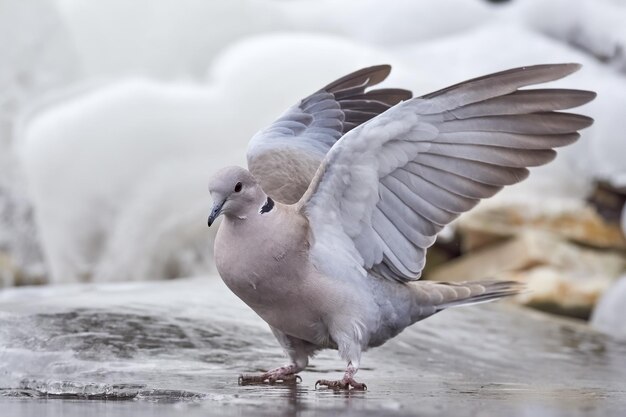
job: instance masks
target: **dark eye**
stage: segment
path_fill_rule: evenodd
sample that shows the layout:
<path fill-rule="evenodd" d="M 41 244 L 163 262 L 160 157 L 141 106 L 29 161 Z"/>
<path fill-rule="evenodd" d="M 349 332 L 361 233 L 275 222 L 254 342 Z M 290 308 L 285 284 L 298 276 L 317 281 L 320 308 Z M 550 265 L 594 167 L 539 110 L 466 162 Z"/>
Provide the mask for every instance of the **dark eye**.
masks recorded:
<path fill-rule="evenodd" d="M 242 189 L 242 184 L 241 182 L 237 182 L 234 189 L 234 192 L 240 192 Z"/>

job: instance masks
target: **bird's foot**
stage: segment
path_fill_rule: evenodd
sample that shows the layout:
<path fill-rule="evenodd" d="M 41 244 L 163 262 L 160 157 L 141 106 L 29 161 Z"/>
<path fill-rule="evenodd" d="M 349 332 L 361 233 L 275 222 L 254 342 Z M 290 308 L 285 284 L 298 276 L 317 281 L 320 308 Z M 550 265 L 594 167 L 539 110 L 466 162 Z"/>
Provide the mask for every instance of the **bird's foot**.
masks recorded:
<path fill-rule="evenodd" d="M 301 377 L 295 373 L 290 366 L 279 367 L 259 375 L 241 374 L 238 379 L 239 385 L 258 384 L 268 384 L 283 383 L 287 384 L 290 383 L 294 384 L 302 381 Z"/>
<path fill-rule="evenodd" d="M 353 378 L 349 377 L 345 377 L 340 380 L 318 380 L 315 385 L 316 390 L 320 386 L 324 386 L 332 389 L 339 390 L 350 390 L 350 389 L 363 391 L 367 390 L 367 386 L 365 384 L 357 382 Z"/>

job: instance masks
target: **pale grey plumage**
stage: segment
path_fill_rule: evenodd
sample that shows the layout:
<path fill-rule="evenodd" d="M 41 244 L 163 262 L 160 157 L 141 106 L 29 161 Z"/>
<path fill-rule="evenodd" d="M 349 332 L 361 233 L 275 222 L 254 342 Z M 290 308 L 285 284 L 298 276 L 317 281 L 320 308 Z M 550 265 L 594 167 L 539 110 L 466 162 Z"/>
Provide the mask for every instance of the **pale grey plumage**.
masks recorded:
<path fill-rule="evenodd" d="M 305 192 L 319 165 L 327 152 L 340 137 L 357 126 L 369 120 L 403 100 L 409 99 L 412 95 L 411 91 L 400 89 L 378 89 L 366 91 L 366 89 L 383 81 L 388 75 L 391 69 L 390 65 L 380 65 L 362 69 L 337 80 L 302 100 L 290 108 L 274 123 L 255 135 L 250 142 L 247 155 L 249 169 L 260 182 L 264 190 L 277 201 L 288 204 L 297 202 Z"/>
<path fill-rule="evenodd" d="M 346 134 L 328 153 L 306 195 L 298 204 L 309 219 L 316 240 L 324 244 L 312 247 L 312 257 L 319 261 L 327 257 L 329 249 L 342 242 L 346 247 L 345 254 L 352 264 L 342 266 L 374 272 L 387 278 L 403 281 L 418 279 L 424 266 L 426 250 L 443 226 L 478 203 L 479 199 L 494 195 L 499 186 L 516 182 L 528 176 L 526 167 L 542 165 L 552 160 L 556 154 L 552 147 L 569 143 L 576 139 L 577 131 L 592 124 L 592 119 L 580 115 L 550 111 L 582 104 L 593 99 L 594 93 L 571 90 L 516 90 L 520 87 L 561 78 L 578 69 L 576 63 L 519 68 L 468 81 L 426 96 L 401 103 L 376 118 Z M 334 227 L 320 228 L 318 224 L 328 223 L 328 211 L 334 212 Z M 544 99 L 540 106 L 535 100 L 540 95 Z M 526 113 L 530 110 L 542 110 L 536 113 Z M 439 165 L 433 166 L 433 156 Z M 320 237 L 328 229 L 331 233 Z M 504 183 L 498 184 L 502 175 Z M 480 175 L 471 175 L 478 170 Z"/>
<path fill-rule="evenodd" d="M 253 138 L 248 156 L 252 174 L 242 168 L 230 167 L 217 174 L 209 187 L 216 204 L 208 224 L 221 212 L 226 218 L 216 237 L 215 256 L 219 272 L 228 286 L 267 322 L 293 362 L 264 375 L 263 380 L 296 373 L 307 365 L 309 356 L 318 349 L 335 348 L 350 363 L 342 384 L 360 385 L 353 380 L 363 350 L 383 343 L 406 327 L 447 307 L 487 301 L 516 293 L 520 287 L 515 283 L 490 281 L 460 284 L 416 282 L 424 268 L 426 249 L 434 243 L 438 231 L 458 216 L 505 186 L 521 181 L 528 175 L 527 167 L 545 164 L 555 157 L 554 147 L 567 145 L 578 138 L 577 131 L 593 123 L 585 116 L 556 112 L 586 103 L 596 96 L 591 92 L 557 89 L 521 90 L 517 88 L 562 78 L 579 68 L 575 63 L 519 68 L 471 80 L 428 95 L 395 104 L 401 97 L 407 98 L 405 90 L 375 90 L 371 97 L 365 88 L 381 81 L 388 75 L 388 67 L 372 67 L 344 77 L 290 109 L 276 123 Z M 283 201 L 298 203 L 287 205 L 273 202 L 269 195 Z M 377 94 L 382 100 L 370 100 Z"/>

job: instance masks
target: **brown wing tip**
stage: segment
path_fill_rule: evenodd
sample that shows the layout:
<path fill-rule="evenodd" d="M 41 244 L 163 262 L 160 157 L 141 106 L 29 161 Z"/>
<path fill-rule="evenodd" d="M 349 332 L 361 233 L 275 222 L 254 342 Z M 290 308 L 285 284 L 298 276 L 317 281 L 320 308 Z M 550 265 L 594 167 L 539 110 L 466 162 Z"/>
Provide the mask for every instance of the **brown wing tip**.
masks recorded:
<path fill-rule="evenodd" d="M 363 98 L 363 99 L 380 101 L 388 104 L 392 106 L 402 101 L 405 101 L 412 98 L 412 92 L 409 90 L 393 88 L 389 88 L 385 89 L 380 89 L 370 90 L 358 98 Z"/>
<path fill-rule="evenodd" d="M 589 127 L 594 123 L 594 119 L 588 116 L 582 115 L 577 115 L 579 118 L 579 125 L 578 130 L 581 130 Z"/>
<path fill-rule="evenodd" d="M 558 64 L 554 64 L 555 66 L 560 67 L 565 71 L 567 71 L 567 75 L 571 74 L 578 71 L 582 68 L 582 64 L 578 63 L 562 63 Z"/>
<path fill-rule="evenodd" d="M 559 78 L 561 78 L 576 72 L 582 68 L 582 64 L 576 63 L 553 63 L 551 64 L 541 64 L 525 66 L 510 69 L 498 72 L 490 75 L 495 75 L 508 73 L 513 72 L 522 71 L 543 72 L 547 70 L 557 74 Z"/>
<path fill-rule="evenodd" d="M 390 74 L 392 69 L 391 65 L 387 64 L 383 64 L 374 66 L 367 68 L 367 72 L 371 72 L 370 80 L 367 84 L 371 86 L 378 84 L 386 79 Z"/>
<path fill-rule="evenodd" d="M 389 64 L 379 64 L 381 65 L 377 65 L 364 68 L 363 70 L 376 72 L 380 71 L 381 73 L 385 73 L 385 78 L 389 75 L 393 67 Z"/>
<path fill-rule="evenodd" d="M 321 89 L 330 92 L 335 92 L 347 89 L 371 86 L 378 84 L 387 78 L 391 71 L 392 67 L 388 64 L 381 64 L 360 69 L 344 76 L 334 81 Z"/>
<path fill-rule="evenodd" d="M 597 93 L 593 91 L 585 90 L 579 90 L 579 91 L 582 97 L 583 95 L 584 97 L 585 102 L 580 105 L 588 103 L 592 101 L 597 97 Z"/>

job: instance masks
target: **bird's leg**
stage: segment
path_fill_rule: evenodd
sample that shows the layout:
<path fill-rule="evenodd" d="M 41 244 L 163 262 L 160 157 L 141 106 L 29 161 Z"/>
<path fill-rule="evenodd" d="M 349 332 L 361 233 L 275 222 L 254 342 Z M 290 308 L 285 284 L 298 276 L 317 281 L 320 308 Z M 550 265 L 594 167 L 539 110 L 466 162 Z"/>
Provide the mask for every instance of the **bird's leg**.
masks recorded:
<path fill-rule="evenodd" d="M 301 378 L 297 375 L 300 371 L 304 370 L 308 364 L 309 358 L 318 349 L 317 346 L 303 340 L 290 336 L 271 326 L 270 328 L 290 360 L 290 364 L 282 366 L 259 375 L 239 375 L 239 385 L 266 383 L 272 384 L 277 382 L 290 383 L 302 382 Z"/>
<path fill-rule="evenodd" d="M 301 369 L 295 364 L 290 364 L 279 367 L 258 375 L 242 374 L 238 378 L 239 385 L 254 384 L 261 384 L 266 383 L 273 384 L 277 382 L 290 383 L 294 383 L 301 382 L 301 378 L 297 374 Z"/>
<path fill-rule="evenodd" d="M 318 386 L 325 386 L 329 388 L 338 389 L 348 389 L 363 390 L 367 390 L 367 386 L 354 380 L 354 376 L 358 370 L 358 364 L 355 365 L 351 362 L 349 362 L 343 378 L 340 380 L 318 380 L 315 385 L 316 390 Z"/>

